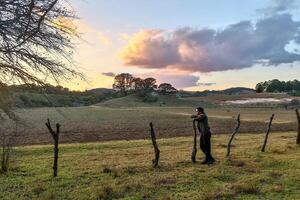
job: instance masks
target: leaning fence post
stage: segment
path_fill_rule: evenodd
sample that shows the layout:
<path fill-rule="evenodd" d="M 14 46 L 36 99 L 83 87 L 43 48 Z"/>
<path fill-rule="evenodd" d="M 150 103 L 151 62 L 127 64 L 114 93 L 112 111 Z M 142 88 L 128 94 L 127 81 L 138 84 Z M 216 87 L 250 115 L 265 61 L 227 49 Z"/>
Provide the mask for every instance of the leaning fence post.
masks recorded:
<path fill-rule="evenodd" d="M 53 177 L 56 177 L 57 176 L 58 166 L 58 154 L 59 150 L 58 147 L 59 137 L 60 125 L 58 122 L 56 125 L 56 131 L 53 130 L 51 126 L 50 121 L 48 118 L 47 121 L 45 124 L 52 136 L 54 141 L 54 154 L 53 171 Z"/>
<path fill-rule="evenodd" d="M 296 113 L 298 125 L 298 132 L 296 142 L 296 144 L 300 144 L 300 117 L 298 109 L 296 109 Z"/>
<path fill-rule="evenodd" d="M 237 123 L 233 133 L 232 134 L 227 146 L 227 152 L 226 156 L 228 157 L 230 156 L 230 152 L 231 144 L 233 140 L 235 135 L 238 131 L 240 126 L 240 114 L 238 114 L 237 119 Z"/>
<path fill-rule="evenodd" d="M 160 155 L 160 151 L 157 144 L 156 139 L 156 137 L 152 122 L 150 124 L 150 130 L 151 138 L 155 153 L 155 157 L 152 161 L 153 165 L 154 168 L 158 167 L 158 164 Z"/>
<path fill-rule="evenodd" d="M 269 125 L 268 123 L 268 128 L 266 133 L 265 138 L 261 151 L 264 152 L 265 152 L 265 148 L 267 143 L 268 138 L 271 128 L 272 122 L 274 118 L 274 114 L 272 114 L 270 118 Z"/>
<path fill-rule="evenodd" d="M 194 141 L 193 148 L 192 152 L 191 159 L 193 163 L 196 163 L 197 146 L 197 138 L 196 123 L 195 125 L 196 120 L 193 120 L 193 124 L 194 136 Z"/>

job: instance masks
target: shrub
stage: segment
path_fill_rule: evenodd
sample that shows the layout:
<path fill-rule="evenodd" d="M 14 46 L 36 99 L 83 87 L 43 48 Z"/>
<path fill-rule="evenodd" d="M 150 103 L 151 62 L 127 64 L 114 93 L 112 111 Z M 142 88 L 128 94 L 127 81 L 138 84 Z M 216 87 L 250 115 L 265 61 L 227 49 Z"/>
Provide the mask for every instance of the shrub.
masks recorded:
<path fill-rule="evenodd" d="M 143 102 L 149 103 L 153 103 L 158 101 L 158 97 L 156 96 L 150 95 L 152 94 L 147 94 L 143 100 Z"/>
<path fill-rule="evenodd" d="M 21 94 L 19 97 L 22 102 L 22 103 L 24 106 L 28 106 L 28 108 L 31 104 L 31 102 L 28 96 L 24 94 Z"/>
<path fill-rule="evenodd" d="M 299 106 L 300 105 L 300 101 L 297 99 L 292 99 L 290 103 L 292 107 L 293 106 Z"/>

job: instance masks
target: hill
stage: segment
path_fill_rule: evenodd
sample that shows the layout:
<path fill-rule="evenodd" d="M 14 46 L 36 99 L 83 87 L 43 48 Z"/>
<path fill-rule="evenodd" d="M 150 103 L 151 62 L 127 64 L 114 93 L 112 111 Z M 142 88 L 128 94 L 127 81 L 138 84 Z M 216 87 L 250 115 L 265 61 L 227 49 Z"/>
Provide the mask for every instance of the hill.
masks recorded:
<path fill-rule="evenodd" d="M 156 98 L 155 102 L 144 102 L 142 98 L 138 98 L 137 96 L 133 95 L 129 95 L 124 97 L 112 99 L 96 104 L 97 106 L 112 107 L 114 108 L 119 107 L 150 107 L 154 106 L 163 107 L 174 107 L 178 106 L 183 107 L 193 107 L 202 105 L 203 106 L 207 107 L 211 107 L 214 105 L 210 103 L 205 101 L 199 100 L 180 98 L 171 95 L 158 95 L 154 97 Z"/>
<path fill-rule="evenodd" d="M 87 91 L 73 91 L 68 89 L 61 86 L 57 86 L 47 85 L 43 86 L 33 85 L 12 85 L 8 87 L 9 91 L 11 92 L 14 98 L 15 102 L 15 106 L 19 108 L 44 107 L 72 107 L 85 106 L 95 104 L 105 100 L 112 92 L 112 90 L 108 89 L 101 88 L 93 90 Z"/>
<path fill-rule="evenodd" d="M 240 87 L 217 91 L 190 92 L 186 91 L 180 91 L 175 95 L 158 95 L 150 96 L 150 99 L 140 98 L 134 95 L 131 95 L 123 97 L 120 93 L 112 89 L 104 88 L 97 88 L 85 91 L 72 91 L 67 88 L 64 88 L 60 86 L 56 86 L 48 85 L 44 87 L 33 85 L 13 85 L 9 87 L 10 91 L 14 94 L 16 107 L 22 108 L 35 107 L 71 107 L 86 106 L 95 104 L 112 107 L 129 107 L 140 106 L 144 107 L 155 106 L 193 106 L 201 105 L 209 107 L 213 105 L 207 101 L 187 99 L 183 97 L 196 97 L 220 95 L 232 95 L 253 94 L 256 92 L 252 89 Z M 180 97 L 182 98 L 175 98 Z"/>
<path fill-rule="evenodd" d="M 230 88 L 222 90 L 209 90 L 193 92 L 189 92 L 183 91 L 181 92 L 182 96 L 189 97 L 196 96 L 194 97 L 200 96 L 204 96 L 221 95 L 237 95 L 250 94 L 254 94 L 256 93 L 254 89 L 243 87 L 232 87 L 234 88 Z"/>
<path fill-rule="evenodd" d="M 101 95 L 107 95 L 112 93 L 116 90 L 105 88 L 94 88 L 96 89 L 91 89 L 86 92 L 88 92 Z"/>

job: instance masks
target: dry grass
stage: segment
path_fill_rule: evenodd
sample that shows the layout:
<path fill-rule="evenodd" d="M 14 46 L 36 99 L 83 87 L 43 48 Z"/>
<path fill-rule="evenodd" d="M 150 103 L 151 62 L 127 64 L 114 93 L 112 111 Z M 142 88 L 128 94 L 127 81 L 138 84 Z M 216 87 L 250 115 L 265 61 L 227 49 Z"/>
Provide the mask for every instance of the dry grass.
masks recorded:
<path fill-rule="evenodd" d="M 153 157 L 153 149 L 150 140 L 122 141 L 115 141 L 99 143 L 75 144 L 66 144 L 60 146 L 59 175 L 56 179 L 51 179 L 52 151 L 52 146 L 33 146 L 23 147 L 16 150 L 16 159 L 12 166 L 11 172 L 5 175 L 0 175 L 0 199 L 129 199 L 228 199 L 300 199 L 300 149 L 295 144 L 296 132 L 271 133 L 265 154 L 259 151 L 264 138 L 263 134 L 241 134 L 236 136 L 232 150 L 232 155 L 230 160 L 225 159 L 226 148 L 219 145 L 227 142 L 229 135 L 218 135 L 212 137 L 213 153 L 217 160 L 216 164 L 211 166 L 199 165 L 203 156 L 199 150 L 196 164 L 191 164 L 190 155 L 192 148 L 192 137 L 181 137 L 157 140 L 161 151 L 161 159 L 158 169 L 153 169 L 150 164 Z M 278 149 L 284 153 L 278 154 Z"/>
<path fill-rule="evenodd" d="M 45 108 L 18 110 L 19 115 L 26 125 L 26 127 L 20 127 L 22 137 L 21 141 L 25 144 L 46 144 L 53 141 L 44 124 L 49 117 L 53 122 L 58 122 L 62 125 L 61 142 L 83 142 L 112 140 L 129 139 L 143 139 L 148 138 L 149 122 L 153 122 L 154 126 L 157 131 L 158 137 L 163 138 L 181 136 L 190 136 L 192 132 L 191 120 L 189 116 L 194 113 L 194 107 L 141 107 L 113 108 L 94 106 L 89 107 L 69 108 Z M 271 131 L 289 131 L 296 130 L 296 118 L 293 110 L 250 108 L 208 108 L 207 111 L 210 121 L 211 129 L 214 134 L 226 134 L 231 133 L 235 125 L 234 117 L 240 112 L 242 122 L 240 132 L 265 132 L 270 115 L 274 113 L 275 117 Z"/>

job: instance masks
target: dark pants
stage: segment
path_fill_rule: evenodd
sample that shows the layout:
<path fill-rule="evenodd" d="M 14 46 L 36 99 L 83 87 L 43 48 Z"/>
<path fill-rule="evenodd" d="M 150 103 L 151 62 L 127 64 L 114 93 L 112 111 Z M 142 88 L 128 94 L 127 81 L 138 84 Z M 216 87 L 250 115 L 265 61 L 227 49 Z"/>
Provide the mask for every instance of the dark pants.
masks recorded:
<path fill-rule="evenodd" d="M 210 133 L 202 134 L 201 133 L 200 140 L 200 148 L 205 155 L 207 157 L 205 158 L 207 161 L 214 160 L 214 159 L 211 154 L 211 133 L 209 132 Z"/>

